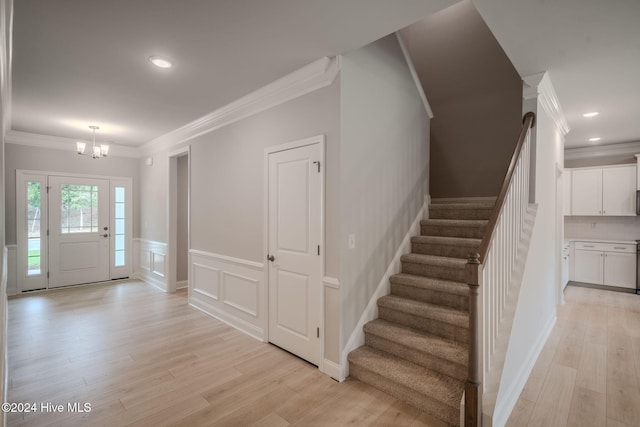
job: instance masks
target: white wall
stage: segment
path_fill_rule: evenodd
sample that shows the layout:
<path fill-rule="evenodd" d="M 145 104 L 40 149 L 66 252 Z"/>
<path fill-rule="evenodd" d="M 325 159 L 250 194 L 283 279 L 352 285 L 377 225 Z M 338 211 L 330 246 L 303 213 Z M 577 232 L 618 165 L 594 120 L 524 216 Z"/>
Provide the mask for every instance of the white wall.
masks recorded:
<path fill-rule="evenodd" d="M 346 54 L 341 59 L 340 124 L 341 141 L 340 156 L 340 232 L 341 346 L 345 346 L 370 299 L 422 205 L 429 188 L 429 119 L 396 38 L 391 35 L 365 47 Z M 348 248 L 348 234 L 355 234 L 355 249 Z"/>
<path fill-rule="evenodd" d="M 640 240 L 640 216 L 616 217 L 578 217 L 568 216 L 564 218 L 565 230 L 564 237 L 571 238 L 597 239 L 612 240 Z"/>
<path fill-rule="evenodd" d="M 138 161 L 139 169 L 139 202 L 140 206 L 139 213 L 139 237 L 145 240 L 156 242 L 167 243 L 168 239 L 168 197 L 169 175 L 169 158 L 166 152 L 162 152 L 151 155 L 152 164 L 148 166 L 146 157 Z"/>
<path fill-rule="evenodd" d="M 537 151 L 535 158 L 535 202 L 538 208 L 518 303 L 515 315 L 497 402 L 510 400 L 514 404 L 523 387 L 556 319 L 556 307 L 559 302 L 560 276 L 560 257 L 562 234 L 562 222 L 558 219 L 562 209 L 562 201 L 555 192 L 558 179 L 557 165 L 563 166 L 563 152 L 564 136 L 549 113 L 534 101 L 525 111 L 536 111 L 537 117 L 535 132 Z M 496 415 L 508 416 L 509 412 Z"/>
<path fill-rule="evenodd" d="M 133 177 L 133 236 L 137 238 L 139 229 L 138 216 L 139 209 L 138 170 L 138 160 L 130 158 L 110 157 L 94 160 L 89 157 L 77 155 L 75 151 L 66 151 L 11 144 L 6 144 L 5 149 L 6 168 L 4 173 L 6 188 L 6 210 L 7 244 L 16 244 L 16 216 L 15 171 L 19 169 L 92 175 L 122 177 Z"/>
<path fill-rule="evenodd" d="M 10 115 L 10 75 L 11 25 L 13 10 L 13 0 L 0 0 L 0 194 L 6 194 L 5 169 L 5 138 L 9 123 Z M 7 296 L 6 292 L 7 278 L 7 251 L 5 247 L 6 238 L 5 233 L 6 228 L 5 221 L 6 206 L 4 198 L 0 196 L 0 248 L 2 255 L 0 262 L 0 399 L 6 403 L 7 391 L 6 387 L 7 383 Z M 0 418 L 0 426 L 6 425 L 6 413 L 1 413 Z"/>

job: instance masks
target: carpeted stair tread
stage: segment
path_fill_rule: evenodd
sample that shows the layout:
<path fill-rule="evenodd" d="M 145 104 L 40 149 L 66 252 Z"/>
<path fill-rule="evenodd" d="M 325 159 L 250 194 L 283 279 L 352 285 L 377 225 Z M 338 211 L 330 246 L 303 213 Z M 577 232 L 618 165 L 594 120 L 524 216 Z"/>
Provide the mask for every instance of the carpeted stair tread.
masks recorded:
<path fill-rule="evenodd" d="M 457 258 L 453 257 L 447 257 L 431 255 L 419 254 L 409 253 L 411 254 L 405 254 L 401 256 L 401 262 L 407 262 L 421 264 L 425 264 L 455 269 L 463 269 L 467 263 L 466 259 Z"/>
<path fill-rule="evenodd" d="M 468 328 L 469 322 L 469 318 L 468 313 L 442 306 L 391 295 L 380 297 L 377 302 L 378 306 L 423 318 L 427 320 L 429 319 L 463 328 Z"/>
<path fill-rule="evenodd" d="M 481 238 L 465 238 L 442 236 L 427 236 L 421 235 L 411 237 L 411 240 L 413 243 L 430 244 L 446 245 L 455 246 L 479 247 L 481 243 Z"/>
<path fill-rule="evenodd" d="M 455 237 L 474 238 L 481 238 L 483 235 L 488 224 L 488 220 L 472 220 L 450 219 L 428 219 L 420 221 L 422 235 Z"/>
<path fill-rule="evenodd" d="M 436 219 L 465 219 L 488 220 L 493 210 L 494 204 L 485 202 L 478 202 L 476 203 L 443 203 L 431 204 L 429 207 L 429 217 Z"/>
<path fill-rule="evenodd" d="M 459 425 L 459 406 L 464 386 L 463 382 L 427 369 L 407 361 L 369 347 L 363 346 L 349 353 L 348 359 L 352 367 L 351 371 L 354 377 L 362 380 L 402 400 L 408 401 L 419 408 L 453 425 Z"/>
<path fill-rule="evenodd" d="M 364 328 L 364 332 L 370 334 L 392 341 L 401 346 L 406 347 L 432 355 L 438 358 L 447 360 L 462 365 L 466 366 L 467 362 L 468 354 L 467 346 L 459 343 L 413 329 L 401 326 L 397 324 L 380 319 L 376 319 L 365 324 Z"/>
<path fill-rule="evenodd" d="M 481 243 L 481 239 L 475 238 L 446 237 L 444 236 L 422 236 L 412 236 L 411 241 L 412 253 L 451 257 L 468 259 L 470 253 L 478 252 Z"/>
<path fill-rule="evenodd" d="M 463 296 L 468 296 L 469 289 L 466 283 L 447 280 L 428 277 L 402 273 L 398 273 L 389 277 L 392 284 L 397 284 L 446 293 Z"/>

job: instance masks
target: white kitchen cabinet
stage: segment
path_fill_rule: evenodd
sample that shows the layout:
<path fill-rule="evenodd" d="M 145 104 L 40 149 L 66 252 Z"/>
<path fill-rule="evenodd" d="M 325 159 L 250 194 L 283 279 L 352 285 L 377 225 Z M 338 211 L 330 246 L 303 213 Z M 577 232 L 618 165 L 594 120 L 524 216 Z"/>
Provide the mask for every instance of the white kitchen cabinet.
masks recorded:
<path fill-rule="evenodd" d="M 636 289 L 636 245 L 598 242 L 575 242 L 574 261 L 574 280 L 579 282 Z"/>
<path fill-rule="evenodd" d="M 636 182 L 636 165 L 622 165 L 602 168 L 579 168 L 571 170 L 571 215 L 596 216 L 606 215 L 611 216 L 636 216 L 635 206 Z"/>
<path fill-rule="evenodd" d="M 613 215 L 618 216 L 631 215 L 636 216 L 635 202 L 636 196 L 636 165 L 626 165 L 618 167 L 603 169 L 603 182 L 602 186 L 603 208 L 603 215 Z"/>
<path fill-rule="evenodd" d="M 612 252 L 605 252 L 604 261 L 604 284 L 614 286 L 629 288 L 636 288 L 636 254 Z"/>
<path fill-rule="evenodd" d="M 574 280 L 580 282 L 604 285 L 604 260 L 603 262 L 604 253 L 599 251 L 583 250 L 575 249 L 575 267 Z"/>

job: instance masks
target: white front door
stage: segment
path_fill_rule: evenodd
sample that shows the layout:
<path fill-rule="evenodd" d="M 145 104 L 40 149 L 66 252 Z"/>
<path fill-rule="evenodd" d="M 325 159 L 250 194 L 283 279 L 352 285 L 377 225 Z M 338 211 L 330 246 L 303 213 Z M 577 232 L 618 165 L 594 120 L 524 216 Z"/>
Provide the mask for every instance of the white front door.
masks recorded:
<path fill-rule="evenodd" d="M 50 271 L 49 288 L 109 280 L 110 255 L 109 250 L 110 245 L 109 196 L 109 180 L 75 177 L 49 176 L 49 267 Z"/>
<path fill-rule="evenodd" d="M 322 265 L 321 256 L 322 187 L 323 177 L 320 166 L 322 155 L 322 144 L 318 143 L 268 154 L 268 216 L 269 288 L 269 341 L 291 352 L 316 365 L 320 363 L 320 325 Z"/>

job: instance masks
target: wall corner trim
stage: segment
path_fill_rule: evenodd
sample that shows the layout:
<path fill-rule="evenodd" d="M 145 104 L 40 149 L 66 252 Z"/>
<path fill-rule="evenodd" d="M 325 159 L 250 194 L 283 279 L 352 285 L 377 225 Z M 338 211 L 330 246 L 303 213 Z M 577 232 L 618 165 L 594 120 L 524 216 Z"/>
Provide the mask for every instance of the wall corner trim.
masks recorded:
<path fill-rule="evenodd" d="M 418 74 L 415 68 L 413 61 L 407 48 L 403 40 L 400 32 L 399 31 L 395 33 L 404 57 L 410 72 L 426 111 L 429 118 L 433 119 L 434 115 L 427 98 Z"/>
<path fill-rule="evenodd" d="M 257 262 L 238 258 L 228 256 L 219 254 L 212 253 L 200 250 L 194 249 L 190 249 L 188 253 L 202 256 L 221 261 L 247 267 L 251 267 L 253 269 L 262 271 L 264 268 L 264 263 Z"/>
<path fill-rule="evenodd" d="M 159 151 L 168 149 L 174 146 L 238 121 L 301 96 L 332 84 L 339 73 L 339 60 L 335 58 L 323 57 L 257 90 L 181 127 L 141 145 L 139 152 L 140 157 Z"/>
<path fill-rule="evenodd" d="M 537 98 L 540 103 L 545 110 L 552 118 L 564 137 L 570 130 L 570 128 L 567 122 L 551 80 L 549 73 L 545 72 L 529 76 L 523 78 L 523 99 L 533 99 Z"/>

